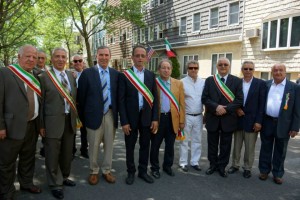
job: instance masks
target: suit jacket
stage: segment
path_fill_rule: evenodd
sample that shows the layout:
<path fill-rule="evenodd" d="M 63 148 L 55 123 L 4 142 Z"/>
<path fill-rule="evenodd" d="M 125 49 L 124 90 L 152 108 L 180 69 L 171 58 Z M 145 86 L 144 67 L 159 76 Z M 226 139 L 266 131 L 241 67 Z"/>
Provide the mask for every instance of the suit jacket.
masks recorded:
<path fill-rule="evenodd" d="M 212 76 L 206 79 L 204 88 L 202 96 L 202 102 L 205 106 L 206 110 L 205 109 L 206 127 L 208 131 L 217 131 L 220 123 L 223 132 L 231 132 L 237 130 L 237 120 L 236 109 L 242 106 L 243 102 L 243 98 L 242 81 L 241 79 L 235 76 L 229 74 L 226 81 L 226 85 L 231 91 L 235 96 L 234 101 L 230 103 L 219 90 Z M 226 109 L 226 114 L 222 116 L 216 116 L 216 109 L 218 105 L 223 105 L 227 106 Z"/>
<path fill-rule="evenodd" d="M 102 122 L 104 111 L 103 96 L 101 82 L 98 67 L 94 66 L 83 71 L 78 81 L 78 90 L 77 99 L 79 114 L 81 120 L 86 127 L 95 130 L 99 128 Z M 119 74 L 121 74 L 118 71 L 112 68 L 109 68 L 110 83 L 111 103 L 113 113 L 114 121 L 114 127 L 117 128 L 118 124 L 118 109 L 117 98 Z"/>
<path fill-rule="evenodd" d="M 138 123 L 141 119 L 141 125 L 145 127 L 150 126 L 152 121 L 158 121 L 158 110 L 157 93 L 157 89 L 155 79 L 155 74 L 146 69 L 145 68 L 144 75 L 144 83 L 154 96 L 153 106 L 152 109 L 143 97 L 143 109 L 142 114 L 140 120 L 139 109 L 139 104 L 138 91 L 126 77 L 123 73 L 120 75 L 119 86 L 119 93 L 118 97 L 119 105 L 120 121 L 122 126 L 127 124 L 131 124 L 130 125 L 132 129 L 136 129 L 138 127 Z"/>
<path fill-rule="evenodd" d="M 46 129 L 46 138 L 55 138 L 57 139 L 62 137 L 64 131 L 65 125 L 65 103 L 64 99 L 55 86 L 51 80 L 47 73 L 41 73 L 39 76 L 41 85 L 42 93 L 42 103 L 40 109 L 41 126 Z M 76 96 L 77 92 L 76 83 L 75 79 L 70 71 L 64 71 L 67 75 L 70 84 L 71 90 L 71 95 L 74 100 L 76 100 Z M 74 135 L 76 131 L 76 119 L 77 115 L 74 110 L 70 106 L 71 123 Z M 54 74 L 53 68 L 50 69 Z"/>
<path fill-rule="evenodd" d="M 27 93 L 25 87 L 24 82 L 13 73 L 10 69 L 6 68 L 1 68 L 0 71 L 0 130 L 6 129 L 6 133 L 8 138 L 13 139 L 18 139 L 16 140 L 24 139 L 26 133 L 27 123 L 27 118 L 29 105 L 27 97 Z M 39 129 L 39 116 L 35 119 L 36 123 L 37 129 Z M 33 74 L 36 78 L 37 76 L 33 70 Z M 37 95 L 39 103 L 40 103 L 40 97 Z"/>
<path fill-rule="evenodd" d="M 296 84 L 288 80 L 286 80 L 286 84 L 285 86 L 279 113 L 277 127 L 277 137 L 280 138 L 289 138 L 289 131 L 299 131 L 300 119 L 300 104 L 299 106 L 300 98 L 300 87 Z M 266 95 L 267 97 L 272 83 L 272 80 L 268 80 L 270 81 L 267 81 L 267 91 Z M 284 109 L 285 102 L 286 100 L 286 95 L 289 94 L 289 98 L 288 105 L 287 109 Z M 268 135 L 272 134 L 272 130 L 265 130 L 263 125 L 263 134 Z"/>
<path fill-rule="evenodd" d="M 238 130 L 243 130 L 247 132 L 253 132 L 253 127 L 255 123 L 263 124 L 262 123 L 263 118 L 264 114 L 266 97 L 266 82 L 260 79 L 253 77 L 248 93 L 246 101 L 244 106 L 241 107 L 245 114 L 246 115 L 239 117 L 238 124 Z"/>
<path fill-rule="evenodd" d="M 179 115 L 174 105 L 170 102 L 170 108 L 172 120 L 173 129 L 175 134 L 178 132 L 180 123 L 185 123 L 185 105 L 184 92 L 183 83 L 180 81 L 173 78 L 170 78 L 171 87 L 171 91 L 178 102 L 180 106 L 180 110 Z M 158 98 L 157 96 L 159 107 L 159 114 L 160 112 L 161 105 L 160 98 L 160 93 L 162 92 L 158 86 L 157 85 L 158 94 Z"/>

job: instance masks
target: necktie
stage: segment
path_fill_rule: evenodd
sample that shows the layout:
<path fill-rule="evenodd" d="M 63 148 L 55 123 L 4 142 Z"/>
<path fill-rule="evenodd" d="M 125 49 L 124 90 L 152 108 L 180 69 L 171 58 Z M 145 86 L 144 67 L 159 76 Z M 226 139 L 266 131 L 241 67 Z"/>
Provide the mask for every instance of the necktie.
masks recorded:
<path fill-rule="evenodd" d="M 28 112 L 27 120 L 29 121 L 33 118 L 34 114 L 35 105 L 34 98 L 34 93 L 32 89 L 28 86 L 27 87 L 27 97 L 29 105 Z"/>
<path fill-rule="evenodd" d="M 225 80 L 222 76 L 221 80 L 224 84 Z"/>
<path fill-rule="evenodd" d="M 104 114 L 106 114 L 107 113 L 109 109 L 108 94 L 107 78 L 105 75 L 106 71 L 102 70 L 104 71 L 101 71 L 101 80 L 102 90 L 103 96 L 104 110 Z"/>
<path fill-rule="evenodd" d="M 71 95 L 71 93 L 69 85 L 65 77 L 65 73 L 63 72 L 60 73 L 61 79 L 61 81 L 62 85 L 67 93 Z M 70 108 L 70 106 L 65 99 L 65 108 L 67 111 L 68 112 Z"/>

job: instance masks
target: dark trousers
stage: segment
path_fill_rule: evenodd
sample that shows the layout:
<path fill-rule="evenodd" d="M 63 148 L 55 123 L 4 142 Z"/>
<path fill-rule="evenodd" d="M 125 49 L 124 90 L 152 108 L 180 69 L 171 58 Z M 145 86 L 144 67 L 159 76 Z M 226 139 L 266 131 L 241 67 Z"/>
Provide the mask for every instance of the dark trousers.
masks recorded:
<path fill-rule="evenodd" d="M 207 139 L 208 143 L 208 159 L 210 162 L 210 166 L 214 167 L 218 167 L 220 169 L 225 169 L 229 162 L 231 148 L 232 138 L 232 132 L 225 132 L 219 127 L 217 131 L 208 131 Z"/>
<path fill-rule="evenodd" d="M 83 125 L 80 129 L 81 134 L 80 139 L 81 137 L 81 147 L 80 149 L 81 153 L 86 153 L 88 152 L 87 147 L 88 149 L 87 133 L 85 125 L 84 127 Z"/>
<path fill-rule="evenodd" d="M 138 137 L 138 132 L 139 134 L 139 143 L 140 147 L 139 152 L 139 165 L 138 167 L 139 173 L 144 174 L 142 173 L 147 173 L 147 169 L 149 156 L 150 138 L 151 134 L 150 127 L 146 127 L 142 126 L 141 121 L 142 120 L 139 120 L 137 129 L 132 129 L 129 135 L 125 135 L 126 156 L 126 160 L 127 170 L 128 173 L 135 173 L 136 169 L 134 159 L 134 151 L 136 142 Z"/>
<path fill-rule="evenodd" d="M 38 136 L 36 128 L 35 120 L 33 120 L 29 122 L 28 121 L 26 133 L 24 139 L 20 140 L 16 140 L 8 138 L 0 141 L 0 187 L 0 199 L 4 199 L 12 197 L 15 190 L 14 183 L 16 175 L 16 160 L 19 155 L 18 170 L 18 179 L 20 186 L 24 188 L 30 188 L 33 184 L 33 178 L 35 166 L 35 157 L 36 145 Z"/>
<path fill-rule="evenodd" d="M 286 155 L 288 142 L 289 141 L 289 137 L 285 138 L 278 138 L 277 135 L 277 121 L 278 120 L 267 117 L 264 118 L 263 128 L 260 135 L 261 139 L 261 146 L 259 160 L 259 167 L 260 173 L 268 174 L 272 169 L 272 172 L 273 176 L 281 178 L 284 174 L 284 163 Z"/>
<path fill-rule="evenodd" d="M 171 168 L 173 164 L 174 156 L 174 145 L 176 136 L 173 129 L 172 122 L 171 113 L 166 113 L 168 114 L 161 114 L 160 117 L 160 121 L 158 130 L 157 134 L 152 134 L 151 137 L 151 147 L 150 156 L 151 170 L 154 171 L 159 171 L 160 167 L 159 166 L 159 151 L 161 144 L 164 138 L 165 144 L 165 148 L 164 157 L 163 168 Z"/>

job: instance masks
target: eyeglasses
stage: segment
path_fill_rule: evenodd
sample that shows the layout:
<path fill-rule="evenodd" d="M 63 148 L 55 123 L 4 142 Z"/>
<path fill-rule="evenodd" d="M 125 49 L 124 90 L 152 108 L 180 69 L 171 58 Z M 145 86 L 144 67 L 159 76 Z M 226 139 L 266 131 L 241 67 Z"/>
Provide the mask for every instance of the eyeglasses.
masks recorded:
<path fill-rule="evenodd" d="M 251 68 L 243 68 L 244 71 L 253 71 L 255 69 Z"/>
<path fill-rule="evenodd" d="M 189 70 L 198 70 L 200 68 L 196 67 L 188 67 Z"/>
<path fill-rule="evenodd" d="M 46 59 L 44 58 L 46 57 L 38 57 L 39 61 L 41 59 L 42 60 Z"/>
<path fill-rule="evenodd" d="M 79 60 L 73 60 L 74 64 L 75 63 L 79 62 L 80 63 L 84 60 L 81 59 Z"/>

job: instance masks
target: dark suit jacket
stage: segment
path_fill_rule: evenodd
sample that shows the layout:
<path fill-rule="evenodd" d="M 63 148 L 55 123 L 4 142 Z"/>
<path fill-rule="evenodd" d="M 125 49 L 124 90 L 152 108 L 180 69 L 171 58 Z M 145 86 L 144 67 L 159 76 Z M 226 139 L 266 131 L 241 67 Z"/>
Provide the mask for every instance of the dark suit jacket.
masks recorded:
<path fill-rule="evenodd" d="M 206 127 L 208 131 L 217 131 L 220 123 L 223 131 L 226 132 L 231 132 L 237 130 L 237 120 L 236 109 L 242 106 L 243 102 L 242 80 L 235 76 L 229 74 L 226 81 L 226 85 L 232 92 L 235 96 L 234 101 L 230 103 L 223 95 L 219 90 L 217 86 L 214 81 L 213 76 L 206 79 L 204 88 L 202 96 L 202 102 L 205 106 L 206 110 L 205 109 Z M 216 116 L 216 109 L 218 105 L 223 105 L 227 106 L 226 109 L 227 113 L 222 116 Z"/>
<path fill-rule="evenodd" d="M 258 123 L 262 125 L 262 122 L 265 108 L 266 94 L 266 82 L 260 79 L 253 77 L 252 82 L 250 86 L 245 104 L 242 108 L 243 112 L 244 111 L 245 115 L 241 117 L 239 117 L 238 124 L 238 130 L 243 130 L 247 132 L 253 132 L 253 127 L 255 123 Z"/>
<path fill-rule="evenodd" d="M 40 110 L 41 126 L 46 129 L 46 138 L 59 138 L 63 135 L 65 124 L 65 104 L 64 99 L 55 86 L 46 72 L 39 74 L 42 92 L 42 104 Z M 76 83 L 75 79 L 70 71 L 65 71 L 68 77 L 70 83 L 71 89 L 71 95 L 75 101 L 77 92 Z M 71 123 L 74 135 L 76 131 L 76 114 L 70 106 Z M 50 70 L 54 73 L 53 69 Z"/>
<path fill-rule="evenodd" d="M 28 108 L 29 106 L 27 97 L 27 93 L 25 87 L 24 82 L 17 77 L 10 69 L 6 68 L 1 68 L 0 71 L 0 130 L 6 129 L 7 137 L 13 139 L 24 139 L 26 133 L 27 123 Z M 39 123 L 35 124 L 39 130 Z M 34 71 L 33 72 L 34 76 L 37 77 Z M 39 122 L 38 117 L 36 121 Z M 39 95 L 38 100 L 40 101 Z"/>
<path fill-rule="evenodd" d="M 152 110 L 144 97 L 143 110 L 140 120 L 139 119 L 139 104 L 138 91 L 126 77 L 123 73 L 120 75 L 119 86 L 119 93 L 118 97 L 119 101 L 119 109 L 121 125 L 131 124 L 130 125 L 132 129 L 136 129 L 138 127 L 138 123 L 141 119 L 141 124 L 145 127 L 150 126 L 152 121 L 158 121 L 158 110 L 157 91 L 155 79 L 155 74 L 146 69 L 145 68 L 144 75 L 144 83 L 148 88 L 154 96 L 154 100 Z"/>
<path fill-rule="evenodd" d="M 79 114 L 81 120 L 86 127 L 95 130 L 99 128 L 102 122 L 103 116 L 104 115 L 103 110 L 104 109 L 102 88 L 101 83 L 98 67 L 94 66 L 83 71 L 78 81 L 78 90 L 77 99 Z M 109 68 L 110 81 L 111 91 L 110 89 L 111 97 L 111 104 L 113 113 L 114 121 L 114 127 L 117 128 L 118 124 L 118 108 L 117 99 L 119 75 L 120 73 L 116 70 L 112 68 Z"/>
<path fill-rule="evenodd" d="M 300 89 L 298 85 L 286 79 L 286 83 L 283 96 L 278 118 L 277 129 L 277 137 L 280 138 L 289 138 L 289 131 L 299 131 L 300 119 Z M 272 130 L 265 130 L 263 125 L 263 128 L 262 133 L 268 136 L 272 134 Z M 288 93 L 289 95 L 288 107 L 285 111 L 284 107 L 286 96 Z M 272 80 L 268 80 L 270 81 L 267 81 L 267 91 L 266 95 L 268 96 L 269 90 L 271 86 L 272 82 Z"/>

